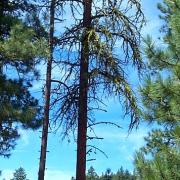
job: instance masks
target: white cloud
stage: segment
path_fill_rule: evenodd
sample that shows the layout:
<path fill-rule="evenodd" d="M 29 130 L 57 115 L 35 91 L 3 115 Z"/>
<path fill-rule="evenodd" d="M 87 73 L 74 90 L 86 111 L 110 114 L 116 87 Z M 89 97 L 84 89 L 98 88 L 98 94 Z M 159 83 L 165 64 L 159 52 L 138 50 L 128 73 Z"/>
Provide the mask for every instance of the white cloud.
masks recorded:
<path fill-rule="evenodd" d="M 45 176 L 45 180 L 70 180 L 72 176 L 73 173 L 69 172 L 62 171 L 56 170 L 47 170 Z"/>
<path fill-rule="evenodd" d="M 127 160 L 132 162 L 133 160 L 134 162 L 134 157 L 131 155 L 130 155 L 126 157 Z"/>
<path fill-rule="evenodd" d="M 29 143 L 29 134 L 27 130 L 19 129 L 19 133 L 21 138 L 22 144 L 23 146 L 27 146 Z"/>
<path fill-rule="evenodd" d="M 147 135 L 151 128 L 150 127 L 148 128 L 142 127 L 137 130 L 133 130 L 128 136 L 128 132 L 122 129 L 108 128 L 106 129 L 105 127 L 103 130 L 100 128 L 99 128 L 95 131 L 97 135 L 98 136 L 103 137 L 105 142 L 107 142 L 113 144 L 115 143 L 117 145 L 118 143 L 118 149 L 122 152 L 129 151 L 130 149 L 133 151 L 137 150 L 144 145 L 144 137 L 147 136 Z"/>
<path fill-rule="evenodd" d="M 106 130 L 106 128 L 103 128 L 103 132 L 101 128 L 98 128 L 94 131 L 98 134 L 99 134 L 106 139 L 116 140 L 121 139 L 127 139 L 125 140 L 131 139 L 133 141 L 137 139 L 141 139 L 142 138 L 146 135 L 149 130 L 150 129 L 144 128 L 140 128 L 137 130 L 133 130 L 128 136 L 128 132 L 123 129 L 119 129 L 112 127 L 114 128 L 108 128 L 108 126 Z"/>
<path fill-rule="evenodd" d="M 71 178 L 73 175 L 73 173 L 72 172 L 64 171 L 57 170 L 53 169 L 54 170 L 47 170 L 45 174 L 45 180 L 71 180 Z M 13 178 L 13 176 L 14 170 L 8 169 L 6 169 L 2 171 L 2 175 L 0 176 L 0 180 L 9 180 Z M 31 176 L 30 180 L 33 180 L 37 178 L 38 177 L 32 176 Z"/>
<path fill-rule="evenodd" d="M 2 175 L 0 176 L 0 180 L 7 179 L 5 180 L 9 180 L 14 177 L 13 176 L 14 171 L 9 169 L 4 170 L 2 171 Z"/>
<path fill-rule="evenodd" d="M 36 93 L 42 93 L 42 89 L 44 84 L 44 80 L 39 80 L 38 82 L 34 82 L 32 88 L 31 86 L 30 90 L 33 94 Z"/>

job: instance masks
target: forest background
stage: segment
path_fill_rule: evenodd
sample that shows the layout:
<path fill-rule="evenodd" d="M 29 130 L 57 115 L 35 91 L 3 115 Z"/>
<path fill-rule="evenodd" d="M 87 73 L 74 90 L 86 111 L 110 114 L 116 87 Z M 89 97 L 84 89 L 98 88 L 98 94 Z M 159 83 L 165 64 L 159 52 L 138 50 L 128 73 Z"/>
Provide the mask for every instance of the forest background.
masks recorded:
<path fill-rule="evenodd" d="M 97 160 L 88 163 L 88 167 L 93 166 L 98 174 L 101 174 L 106 168 L 110 167 L 112 171 L 116 171 L 122 166 L 126 169 L 133 171 L 133 158 L 135 151 L 145 144 L 143 139 L 152 127 L 144 123 L 140 123 L 138 130 L 133 130 L 128 137 L 128 129 L 129 119 L 127 116 L 124 120 L 120 121 L 120 125 L 124 128 L 122 129 L 117 129 L 113 127 L 101 126 L 96 128 L 96 132 L 102 136 L 105 139 L 97 142 L 98 147 L 104 150 L 103 151 L 107 153 L 108 157 L 109 158 L 105 158 L 101 153 L 99 153 L 93 157 Z M 35 133 L 31 131 L 20 130 L 21 138 L 18 142 L 16 149 L 14 150 L 10 159 L 5 159 L 1 158 L 0 169 L 2 169 L 2 177 L 9 179 L 12 177 L 14 170 L 21 166 L 26 169 L 29 179 L 37 179 L 37 167 L 38 161 L 39 156 L 40 132 Z M 51 133 L 49 138 L 48 149 L 47 166 L 46 179 L 70 179 L 74 174 L 76 147 L 70 137 L 70 141 L 68 144 L 66 141 L 62 142 L 58 134 Z M 146 34 L 153 34 L 153 39 L 158 40 L 161 23 L 158 17 L 159 12 L 156 7 L 157 1 L 150 2 L 142 1 L 144 12 L 147 19 L 147 24 L 143 31 L 143 35 L 146 36 Z M 121 108 L 118 103 L 110 100 L 107 104 L 108 104 L 107 113 L 96 113 L 96 119 L 105 120 L 109 120 L 113 122 L 119 122 L 120 119 L 123 119 L 123 114 Z M 31 91 L 34 96 L 39 98 L 42 95 L 38 92 L 42 89 L 43 79 L 42 82 L 36 82 L 31 90 Z M 133 74 L 130 74 L 131 83 L 133 84 L 133 87 L 137 87 L 139 84 L 138 77 Z M 43 78 L 45 70 L 45 66 L 41 65 L 40 70 Z"/>

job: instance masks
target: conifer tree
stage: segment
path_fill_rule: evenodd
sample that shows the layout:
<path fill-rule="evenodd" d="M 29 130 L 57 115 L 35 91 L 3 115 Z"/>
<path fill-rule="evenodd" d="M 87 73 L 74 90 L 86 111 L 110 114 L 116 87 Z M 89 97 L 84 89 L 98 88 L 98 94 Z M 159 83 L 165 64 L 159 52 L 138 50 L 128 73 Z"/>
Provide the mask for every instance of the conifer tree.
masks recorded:
<path fill-rule="evenodd" d="M 16 139 L 19 137 L 18 130 L 19 127 L 36 129 L 41 125 L 41 109 L 38 105 L 38 101 L 30 95 L 29 89 L 32 85 L 31 82 L 34 77 L 37 77 L 37 72 L 34 67 L 39 61 L 34 61 L 44 56 L 44 51 L 43 53 L 45 43 L 37 37 L 35 32 L 24 22 L 21 16 L 21 12 L 29 13 L 33 7 L 28 1 L 7 1 L 0 2 L 0 60 L 0 155 L 5 157 L 9 157 L 11 150 L 15 147 L 16 143 Z"/>
<path fill-rule="evenodd" d="M 109 0 L 95 1 L 89 0 L 81 2 L 82 1 L 70 1 L 72 16 L 74 19 L 73 24 L 69 26 L 58 41 L 61 46 L 61 50 L 64 49 L 68 56 L 59 61 L 59 62 L 66 72 L 58 82 L 57 80 L 57 86 L 53 89 L 57 90 L 54 94 L 55 97 L 52 101 L 52 105 L 56 104 L 57 109 L 54 113 L 55 117 L 55 124 L 59 118 L 60 120 L 60 125 L 63 125 L 64 129 L 64 134 L 68 135 L 69 131 L 78 128 L 77 147 L 77 156 L 76 179 L 81 180 L 85 180 L 87 141 L 87 128 L 93 126 L 95 123 L 91 117 L 92 113 L 95 109 L 102 109 L 100 107 L 103 103 L 103 98 L 114 96 L 125 102 L 125 113 L 130 114 L 131 118 L 130 129 L 134 125 L 138 123 L 139 112 L 134 94 L 128 82 L 126 74 L 126 67 L 132 65 L 139 70 L 142 68 L 142 61 L 140 55 L 139 42 L 140 44 L 140 30 L 144 22 L 144 18 L 139 1 L 126 1 Z M 120 55 L 118 54 L 118 50 L 120 51 Z M 97 107 L 92 106 L 97 104 Z"/>
<path fill-rule="evenodd" d="M 98 180 L 99 178 L 96 172 L 95 173 L 95 169 L 91 166 L 88 170 L 86 177 L 86 180 Z"/>
<path fill-rule="evenodd" d="M 44 180 L 45 173 L 46 155 L 47 147 L 48 135 L 49 119 L 50 105 L 51 87 L 51 79 L 52 63 L 53 59 L 54 43 L 54 30 L 55 8 L 56 0 L 51 0 L 50 3 L 50 11 L 49 9 L 50 14 L 49 33 L 49 52 L 50 54 L 48 58 L 47 65 L 46 78 L 45 93 L 45 97 L 44 114 L 43 127 L 42 131 L 41 146 L 41 150 L 39 166 L 38 179 L 40 180 Z"/>
<path fill-rule="evenodd" d="M 109 168 L 105 171 L 106 172 L 101 174 L 103 175 L 99 176 L 98 175 L 93 167 L 91 166 L 88 170 L 86 177 L 86 180 L 108 180 L 106 179 L 115 180 L 134 180 L 135 178 L 135 176 L 131 174 L 128 170 L 124 170 L 122 166 L 116 173 L 111 172 L 111 169 Z"/>
<path fill-rule="evenodd" d="M 144 106 L 144 118 L 151 122 L 156 122 L 163 127 L 161 129 L 153 130 L 146 139 L 145 137 L 146 145 L 137 153 L 135 161 L 136 169 L 140 179 L 180 179 L 179 166 L 180 154 L 179 150 L 180 130 L 179 124 L 180 120 L 180 109 L 179 111 L 180 103 L 180 61 L 179 57 L 180 51 L 180 25 L 179 21 L 180 13 L 180 0 L 175 0 L 173 1 L 167 0 L 162 4 L 158 4 L 158 8 L 161 10 L 162 14 L 160 17 L 165 23 L 161 30 L 164 34 L 163 41 L 165 47 L 156 47 L 149 36 L 146 40 L 146 47 L 145 51 L 147 55 L 148 60 L 149 74 L 142 88 L 140 89 Z M 153 159 L 147 159 L 147 155 L 151 155 Z"/>
<path fill-rule="evenodd" d="M 25 177 L 27 176 L 25 170 L 21 167 L 16 170 L 15 171 L 13 175 L 13 178 L 10 180 L 29 180 Z"/>

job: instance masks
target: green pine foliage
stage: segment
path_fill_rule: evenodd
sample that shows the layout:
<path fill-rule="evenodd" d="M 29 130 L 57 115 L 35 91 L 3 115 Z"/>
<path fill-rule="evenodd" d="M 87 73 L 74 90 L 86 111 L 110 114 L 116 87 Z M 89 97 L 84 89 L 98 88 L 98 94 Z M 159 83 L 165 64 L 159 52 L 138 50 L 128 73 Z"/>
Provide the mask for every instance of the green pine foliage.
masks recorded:
<path fill-rule="evenodd" d="M 136 167 L 137 179 L 149 180 L 154 179 L 173 180 L 180 179 L 180 175 L 179 171 L 180 165 L 180 128 L 179 124 L 180 120 L 180 61 L 179 57 L 180 51 L 180 23 L 179 19 L 180 15 L 180 0 L 169 1 L 171 0 L 165 0 L 163 4 L 158 4 L 158 7 L 161 11 L 163 15 L 159 17 L 164 20 L 165 24 L 161 30 L 164 34 L 163 40 L 164 44 L 164 47 L 156 47 L 149 36 L 146 40 L 146 46 L 145 50 L 148 60 L 149 75 L 140 91 L 142 96 L 142 100 L 144 105 L 144 119 L 145 119 L 151 122 L 156 122 L 163 127 L 160 129 L 154 130 L 145 138 L 146 144 L 136 155 L 135 162 Z"/>
<path fill-rule="evenodd" d="M 5 78 L 5 76 L 1 76 L 3 77 L 0 77 L 0 98 L 1 96 L 0 103 L 0 123 L 1 121 L 0 128 L 0 155 L 7 156 L 11 155 L 10 154 L 10 150 L 14 148 L 15 146 L 15 141 L 19 136 L 17 129 L 18 131 L 18 125 L 21 124 L 21 127 L 27 128 L 31 127 L 31 128 L 35 129 L 41 125 L 40 117 L 37 116 L 37 114 L 40 114 L 40 109 L 38 106 L 38 101 L 31 96 L 29 91 L 27 90 L 28 86 L 23 85 L 23 81 L 19 80 L 19 81 L 8 79 Z"/>
<path fill-rule="evenodd" d="M 170 180 L 179 179 L 180 175 L 179 171 L 180 163 L 179 144 L 178 142 L 180 138 L 179 129 L 176 129 L 175 132 L 168 130 L 163 131 L 161 130 L 155 130 L 149 134 L 149 137 L 145 139 L 147 143 L 146 142 L 146 146 L 141 149 L 141 151 L 136 154 L 135 162 L 136 166 L 136 170 L 138 175 L 138 179 L 148 180 L 153 179 L 166 179 Z M 146 154 L 147 155 L 151 155 L 151 157 L 147 158 Z"/>
<path fill-rule="evenodd" d="M 26 63 L 32 64 L 33 58 L 42 58 L 46 56 L 44 55 L 48 56 L 48 52 L 44 51 L 46 50 L 46 42 L 43 38 L 39 39 L 35 37 L 35 31 L 31 28 L 25 26 L 21 23 L 19 24 L 17 24 L 12 27 L 8 39 L 0 43 L 1 53 L 7 61 L 8 59 L 11 61 L 20 61 Z M 30 61 L 32 62 L 27 62 Z"/>
<path fill-rule="evenodd" d="M 38 73 L 35 67 L 39 62 L 42 57 L 45 57 L 49 54 L 46 50 L 46 40 L 40 37 L 39 38 L 34 30 L 33 32 L 33 27 L 28 26 L 27 23 L 23 22 L 21 15 L 30 14 L 31 10 L 35 11 L 35 7 L 31 5 L 29 1 L 12 1 L 6 0 L 0 3 L 0 156 L 9 157 L 13 148 L 14 150 L 16 143 L 16 139 L 20 137 L 18 131 L 19 127 L 37 129 L 41 124 L 41 109 L 39 105 L 37 100 L 30 95 L 29 88 L 33 86 L 31 83 L 34 78 L 38 79 Z"/>
<path fill-rule="evenodd" d="M 107 168 L 104 174 L 103 172 L 102 175 L 98 175 L 93 167 L 91 166 L 88 170 L 86 177 L 86 180 L 135 180 L 135 176 L 128 171 L 129 170 L 124 170 L 122 166 L 116 173 L 114 173 L 112 172 L 110 168 Z"/>
<path fill-rule="evenodd" d="M 95 171 L 95 169 L 91 166 L 88 170 L 86 177 L 86 180 L 95 180 L 99 179 L 99 177 Z"/>
<path fill-rule="evenodd" d="M 27 176 L 25 170 L 21 167 L 16 170 L 15 171 L 12 179 L 10 180 L 29 180 L 25 177 Z"/>

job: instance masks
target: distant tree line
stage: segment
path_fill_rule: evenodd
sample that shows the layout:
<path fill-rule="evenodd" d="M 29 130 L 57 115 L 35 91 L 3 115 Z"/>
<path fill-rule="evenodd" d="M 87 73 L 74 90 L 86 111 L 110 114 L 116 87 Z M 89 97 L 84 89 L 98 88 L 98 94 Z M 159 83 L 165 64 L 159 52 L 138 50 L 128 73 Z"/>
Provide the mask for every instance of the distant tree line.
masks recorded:
<path fill-rule="evenodd" d="M 134 175 L 126 169 L 125 171 L 122 166 L 116 173 L 112 172 L 110 168 L 107 168 L 105 172 L 100 175 L 98 175 L 95 171 L 95 169 L 91 166 L 88 170 L 87 174 L 86 175 L 86 180 L 135 180 L 135 175 Z"/>

